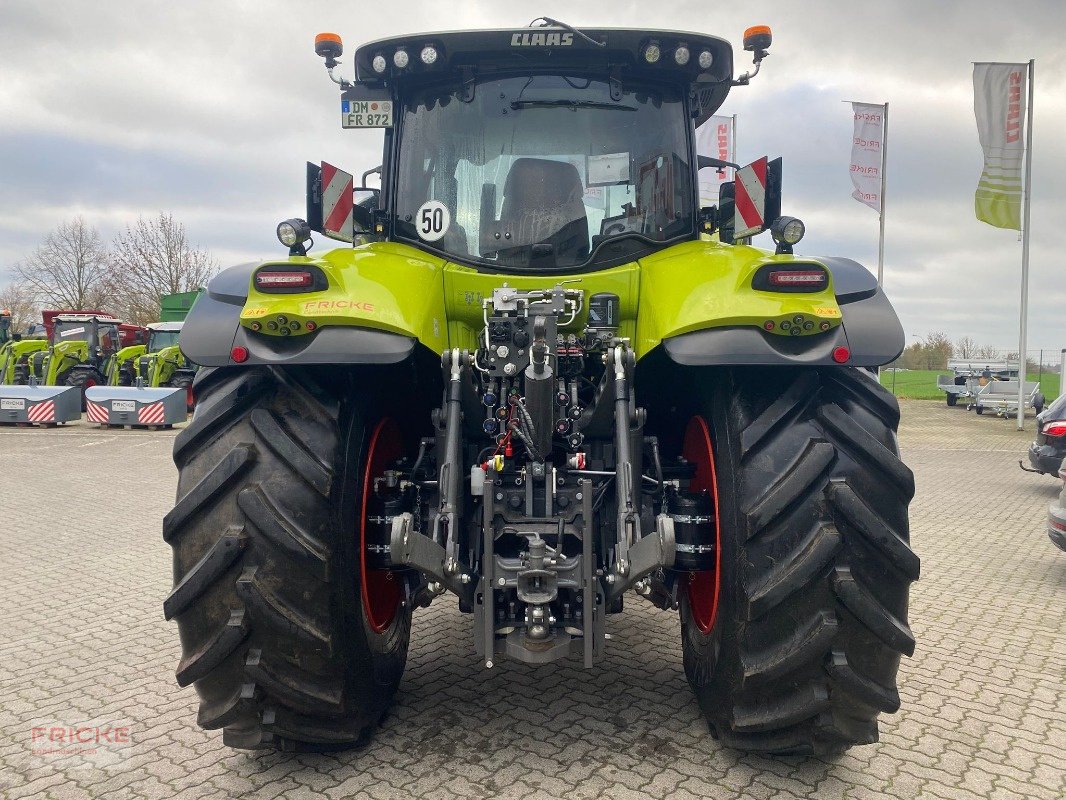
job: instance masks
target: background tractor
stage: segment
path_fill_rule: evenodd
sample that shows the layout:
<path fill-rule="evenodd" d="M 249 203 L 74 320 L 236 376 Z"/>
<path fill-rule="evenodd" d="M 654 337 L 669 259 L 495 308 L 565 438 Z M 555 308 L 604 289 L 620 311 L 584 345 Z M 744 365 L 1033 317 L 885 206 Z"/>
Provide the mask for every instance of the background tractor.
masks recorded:
<path fill-rule="evenodd" d="M 30 354 L 47 348 L 48 344 L 47 339 L 42 336 L 20 334 L 11 329 L 11 317 L 9 312 L 5 311 L 0 314 L 0 385 L 26 383 L 28 375 L 27 361 Z"/>
<path fill-rule="evenodd" d="M 341 91 L 342 126 L 384 129 L 381 189 L 355 188 L 352 176 L 327 164 L 308 166 L 308 217 L 277 226 L 289 256 L 222 271 L 192 309 L 182 332 L 182 349 L 198 365 L 196 415 L 176 439 L 177 502 L 162 524 L 174 555 L 174 588 L 163 609 L 181 630 L 180 685 L 196 685 L 200 722 L 234 747 L 327 748 L 359 743 L 384 713 L 405 669 L 413 610 L 450 598 L 471 618 L 470 645 L 485 670 L 506 659 L 539 666 L 573 658 L 591 670 L 609 665 L 605 618 L 635 600 L 678 612 L 685 673 L 715 735 L 727 746 L 775 754 L 826 753 L 877 740 L 879 713 L 897 710 L 896 669 L 915 644 L 907 622 L 908 590 L 920 567 L 908 543 L 908 506 L 915 485 L 896 448 L 899 407 L 870 372 L 903 351 L 904 331 L 870 271 L 848 259 L 793 255 L 804 224 L 780 214 L 781 161 L 759 160 L 739 170 L 714 207 L 698 206 L 697 170 L 734 166 L 696 153 L 694 130 L 757 73 L 772 39 L 768 27 L 745 32 L 755 69 L 737 75 L 729 42 L 703 33 L 575 28 L 547 18 L 531 28 L 420 34 L 375 41 L 356 50 L 354 81 L 337 75 L 341 38 L 319 35 L 315 47 Z M 311 230 L 356 245 L 308 256 Z M 751 247 L 751 236 L 771 231 L 774 250 Z"/>
<path fill-rule="evenodd" d="M 133 385 L 139 377 L 144 386 L 150 388 L 181 388 L 186 390 L 187 406 L 191 411 L 193 404 L 192 388 L 196 367 L 184 357 L 179 347 L 179 337 L 183 322 L 161 322 L 149 324 L 149 341 L 144 350 L 130 361 L 131 381 L 121 385 Z"/>
<path fill-rule="evenodd" d="M 26 380 L 18 380 L 17 383 L 26 383 L 32 377 L 41 386 L 72 386 L 80 388 L 84 410 L 84 389 L 107 383 L 108 363 L 119 350 L 121 321 L 102 312 L 79 313 L 45 312 L 51 343 L 45 348 L 29 354 L 26 359 Z"/>

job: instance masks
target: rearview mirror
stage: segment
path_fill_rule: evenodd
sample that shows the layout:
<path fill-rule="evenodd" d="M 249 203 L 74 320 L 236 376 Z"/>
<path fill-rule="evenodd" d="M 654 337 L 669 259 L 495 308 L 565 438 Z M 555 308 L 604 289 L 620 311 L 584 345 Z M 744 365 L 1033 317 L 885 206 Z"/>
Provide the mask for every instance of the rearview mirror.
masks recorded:
<path fill-rule="evenodd" d="M 718 225 L 719 241 L 731 245 L 734 241 L 735 195 L 734 197 L 735 186 L 734 182 L 725 182 L 720 187 L 719 192 L 718 215 Z"/>
<path fill-rule="evenodd" d="M 373 233 L 373 220 L 374 212 L 378 207 L 380 190 L 373 188 L 361 187 L 354 190 L 353 205 L 353 231 L 356 235 Z"/>

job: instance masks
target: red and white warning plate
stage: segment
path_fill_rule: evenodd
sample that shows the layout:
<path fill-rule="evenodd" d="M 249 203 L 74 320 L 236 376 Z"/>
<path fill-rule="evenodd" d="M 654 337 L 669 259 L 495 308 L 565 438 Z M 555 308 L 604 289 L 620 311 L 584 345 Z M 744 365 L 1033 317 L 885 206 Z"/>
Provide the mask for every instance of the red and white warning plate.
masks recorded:
<path fill-rule="evenodd" d="M 165 418 L 165 411 L 163 402 L 157 402 L 141 407 L 138 411 L 138 421 L 142 424 L 149 425 L 162 424 Z"/>
<path fill-rule="evenodd" d="M 354 179 L 352 175 L 326 162 L 321 163 L 321 185 L 323 233 L 331 238 L 347 242 L 354 242 Z"/>
<path fill-rule="evenodd" d="M 101 424 L 107 424 L 109 420 L 108 410 L 103 406 L 88 400 L 86 402 L 86 415 L 89 421 Z"/>
<path fill-rule="evenodd" d="M 55 406 L 54 402 L 49 400 L 30 406 L 27 411 L 27 418 L 29 422 L 36 423 L 49 423 L 55 421 Z"/>
<path fill-rule="evenodd" d="M 738 239 L 748 237 L 762 231 L 765 227 L 766 197 L 768 158 L 764 157 L 738 170 L 735 185 L 735 205 L 734 238 Z"/>

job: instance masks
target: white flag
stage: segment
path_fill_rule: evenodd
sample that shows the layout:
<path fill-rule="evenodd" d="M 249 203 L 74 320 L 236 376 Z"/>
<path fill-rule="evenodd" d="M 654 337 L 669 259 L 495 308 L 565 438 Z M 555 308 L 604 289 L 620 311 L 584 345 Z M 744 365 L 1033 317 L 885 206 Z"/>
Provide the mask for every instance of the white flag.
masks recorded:
<path fill-rule="evenodd" d="M 876 104 L 852 103 L 854 118 L 854 131 L 850 170 L 852 181 L 855 188 L 851 197 L 881 213 L 882 151 L 884 144 L 884 105 Z"/>
<path fill-rule="evenodd" d="M 730 161 L 733 147 L 733 118 L 726 116 L 712 116 L 696 130 L 697 153 L 724 161 Z M 699 193 L 701 206 L 709 206 L 718 204 L 720 186 L 724 182 L 731 180 L 731 168 L 716 169 L 709 167 L 699 171 Z"/>
<path fill-rule="evenodd" d="M 1024 156 L 1023 117 L 1026 112 L 1026 96 L 1027 64 L 975 63 L 973 77 L 975 93 L 975 112 L 984 158 L 984 167 L 975 195 L 975 211 L 978 219 L 996 227 L 1021 230 L 1022 169 Z"/>

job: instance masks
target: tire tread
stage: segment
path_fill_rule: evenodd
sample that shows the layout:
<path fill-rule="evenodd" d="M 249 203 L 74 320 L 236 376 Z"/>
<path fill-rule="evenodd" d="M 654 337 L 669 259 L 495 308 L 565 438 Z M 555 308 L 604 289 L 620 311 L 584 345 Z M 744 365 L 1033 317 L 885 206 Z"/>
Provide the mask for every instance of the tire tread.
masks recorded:
<path fill-rule="evenodd" d="M 899 460 L 896 438 L 900 410 L 893 396 L 858 370 L 810 368 L 776 372 L 752 367 L 706 373 L 711 392 L 697 391 L 706 403 L 698 413 L 715 422 L 715 449 L 727 523 L 722 526 L 725 581 L 719 607 L 719 628 L 706 637 L 696 629 L 686 598 L 682 606 L 684 658 L 689 681 L 716 736 L 730 747 L 778 755 L 822 755 L 877 741 L 877 716 L 898 710 L 900 701 L 895 682 L 900 656 L 914 654 L 914 637 L 906 621 L 908 584 L 919 577 L 921 563 L 909 544 L 906 510 L 914 491 L 913 473 Z"/>

